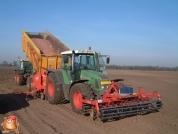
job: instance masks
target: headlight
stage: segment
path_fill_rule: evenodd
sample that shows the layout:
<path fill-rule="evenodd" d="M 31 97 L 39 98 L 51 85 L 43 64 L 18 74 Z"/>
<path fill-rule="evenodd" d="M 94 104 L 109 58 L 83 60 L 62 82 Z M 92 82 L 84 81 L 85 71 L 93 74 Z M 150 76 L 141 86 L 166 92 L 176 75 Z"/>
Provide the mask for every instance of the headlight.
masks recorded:
<path fill-rule="evenodd" d="M 101 85 L 110 85 L 111 83 L 111 81 L 101 81 Z"/>

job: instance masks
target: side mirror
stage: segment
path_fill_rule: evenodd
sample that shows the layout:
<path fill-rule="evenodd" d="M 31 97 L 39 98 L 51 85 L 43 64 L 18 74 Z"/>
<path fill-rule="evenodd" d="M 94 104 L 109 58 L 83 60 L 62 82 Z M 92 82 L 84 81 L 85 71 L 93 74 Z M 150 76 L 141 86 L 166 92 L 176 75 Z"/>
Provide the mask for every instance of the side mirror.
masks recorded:
<path fill-rule="evenodd" d="M 106 62 L 108 65 L 110 61 L 110 57 L 106 57 Z"/>

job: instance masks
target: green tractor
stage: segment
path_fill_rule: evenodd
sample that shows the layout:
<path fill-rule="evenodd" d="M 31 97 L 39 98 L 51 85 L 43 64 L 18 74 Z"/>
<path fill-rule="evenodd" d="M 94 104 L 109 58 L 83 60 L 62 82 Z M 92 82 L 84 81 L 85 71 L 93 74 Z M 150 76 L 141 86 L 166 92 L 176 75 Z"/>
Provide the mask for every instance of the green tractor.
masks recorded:
<path fill-rule="evenodd" d="M 66 51 L 61 53 L 62 55 L 63 62 L 62 67 L 60 70 L 49 70 L 49 73 L 47 77 L 47 93 L 49 101 L 54 104 L 56 103 L 60 103 L 60 101 L 55 99 L 52 99 L 53 94 L 54 94 L 53 90 L 49 90 L 51 89 L 51 83 L 54 84 L 55 91 L 58 91 L 58 88 L 62 89 L 64 96 L 65 100 L 68 101 L 74 101 L 70 98 L 72 97 L 72 92 L 74 92 L 74 88 L 77 87 L 78 92 L 82 92 L 84 96 L 90 99 L 98 98 L 102 97 L 100 96 L 107 88 L 110 84 L 111 83 L 108 76 L 105 68 L 105 64 L 102 57 L 104 56 L 103 54 L 103 56 L 91 50 L 84 50 L 80 51 Z M 109 57 L 108 55 L 106 62 L 109 63 Z M 106 81 L 105 82 L 104 86 L 100 84 L 104 81 Z M 59 97 L 58 99 L 63 99 Z"/>
<path fill-rule="evenodd" d="M 18 66 L 14 71 L 15 71 L 14 80 L 16 84 L 20 86 L 28 83 L 29 77 L 33 70 L 33 67 L 31 63 L 27 60 L 20 60 Z"/>
<path fill-rule="evenodd" d="M 89 115 L 94 119 L 98 118 L 98 117 L 102 120 L 116 119 L 127 116 L 135 115 L 139 113 L 145 113 L 155 111 L 161 108 L 162 104 L 159 93 L 146 93 L 142 92 L 142 89 L 139 89 L 138 93 L 133 93 L 133 88 L 129 86 L 121 85 L 118 84 L 119 81 L 123 81 L 123 79 L 110 80 L 108 76 L 103 58 L 104 56 L 106 59 L 106 63 L 109 63 L 110 57 L 106 55 L 101 55 L 101 54 L 91 50 L 76 50 L 74 51 L 68 51 L 62 52 L 62 65 L 61 69 L 57 70 L 48 70 L 46 74 L 46 81 L 44 93 L 49 103 L 54 104 L 60 104 L 70 102 L 73 110 L 77 113 Z M 38 77 L 35 77 L 39 74 L 36 74 L 33 81 L 34 85 L 38 82 Z M 155 97 L 157 99 L 151 99 Z M 41 85 L 38 89 L 40 89 Z"/>

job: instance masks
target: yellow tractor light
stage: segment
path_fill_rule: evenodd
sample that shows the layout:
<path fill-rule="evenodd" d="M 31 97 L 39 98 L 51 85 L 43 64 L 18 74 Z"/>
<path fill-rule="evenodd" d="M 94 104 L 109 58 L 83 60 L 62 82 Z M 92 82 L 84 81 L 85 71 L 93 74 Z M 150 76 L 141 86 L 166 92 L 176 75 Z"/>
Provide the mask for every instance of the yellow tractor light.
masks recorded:
<path fill-rule="evenodd" d="M 107 85 L 111 84 L 111 81 L 101 81 L 101 85 Z"/>

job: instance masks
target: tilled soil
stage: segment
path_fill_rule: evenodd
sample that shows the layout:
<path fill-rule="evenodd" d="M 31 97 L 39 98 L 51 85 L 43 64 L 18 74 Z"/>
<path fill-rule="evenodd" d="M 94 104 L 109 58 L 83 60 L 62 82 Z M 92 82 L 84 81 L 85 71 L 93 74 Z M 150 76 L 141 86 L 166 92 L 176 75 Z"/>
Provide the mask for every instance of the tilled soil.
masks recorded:
<path fill-rule="evenodd" d="M 40 98 L 35 99 L 31 96 L 27 101 L 25 94 L 15 94 L 15 92 L 23 91 L 27 91 L 27 86 L 17 86 L 13 81 L 13 77 L 14 73 L 13 68 L 0 68 L 0 123 L 4 122 L 4 117 L 9 117 L 7 116 L 13 115 L 17 117 L 17 121 L 20 125 L 19 126 L 19 132 L 25 134 L 90 134 L 103 134 L 107 133 L 114 134 L 148 134 L 152 133 L 159 134 L 176 134 L 178 131 L 178 103 L 177 105 L 178 97 L 178 72 L 164 72 L 130 71 L 116 71 L 108 70 L 109 75 L 111 79 L 118 78 L 125 78 L 125 84 L 133 85 L 135 92 L 138 86 L 142 86 L 144 91 L 149 92 L 157 91 L 161 94 L 163 103 L 163 108 L 158 112 L 145 115 L 141 115 L 130 117 L 115 121 L 106 122 L 104 123 L 99 120 L 94 121 L 88 116 L 80 115 L 73 112 L 71 108 L 70 103 L 61 105 L 50 105 L 47 101 L 39 99 Z M 0 130 L 3 131 L 4 130 L 2 126 L 0 126 Z"/>

